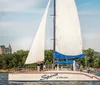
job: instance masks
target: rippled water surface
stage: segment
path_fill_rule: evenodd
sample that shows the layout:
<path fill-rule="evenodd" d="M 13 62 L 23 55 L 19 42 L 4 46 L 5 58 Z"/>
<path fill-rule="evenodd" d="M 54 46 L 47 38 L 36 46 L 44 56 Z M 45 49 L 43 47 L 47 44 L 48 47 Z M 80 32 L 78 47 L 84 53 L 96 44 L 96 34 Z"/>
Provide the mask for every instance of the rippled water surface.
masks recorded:
<path fill-rule="evenodd" d="M 88 81 L 84 82 L 74 82 L 76 81 L 72 82 L 71 81 L 69 82 L 13 82 L 8 84 L 11 85 L 100 85 L 100 81 L 96 82 L 86 82 Z"/>

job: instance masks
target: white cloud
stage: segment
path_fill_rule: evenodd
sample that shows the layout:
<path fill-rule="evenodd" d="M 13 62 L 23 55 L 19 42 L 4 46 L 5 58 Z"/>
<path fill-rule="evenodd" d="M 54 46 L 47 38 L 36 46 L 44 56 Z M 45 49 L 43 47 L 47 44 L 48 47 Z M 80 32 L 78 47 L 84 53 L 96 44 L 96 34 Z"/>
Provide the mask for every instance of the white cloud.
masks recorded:
<path fill-rule="evenodd" d="M 86 31 L 83 35 L 84 38 L 96 38 L 94 39 L 99 38 L 100 40 L 100 30 L 96 30 L 93 32 L 89 32 L 91 33 L 87 32 L 86 34 Z"/>
<path fill-rule="evenodd" d="M 28 37 L 22 37 L 24 38 L 20 38 L 13 41 L 11 43 L 13 49 L 13 53 L 14 52 L 18 50 L 24 49 L 25 50 L 29 50 L 33 41 L 32 42 L 32 38 Z"/>
<path fill-rule="evenodd" d="M 11 21 L 7 22 L 0 22 L 0 29 L 14 29 L 18 28 L 16 29 L 21 28 L 33 28 L 33 23 L 34 25 L 34 26 L 40 21 L 37 20 L 35 21 L 30 21 L 22 22 L 24 21 L 21 22 L 17 21 L 13 21 L 9 22 Z"/>
<path fill-rule="evenodd" d="M 38 27 L 38 21 L 34 21 L 36 22 L 4 22 L 0 23 L 0 25 L 3 25 L 1 26 L 0 27 L 0 36 L 12 36 L 16 38 L 16 37 L 20 39 L 20 38 L 27 37 L 33 37 L 33 39 L 37 31 Z M 0 40 L 1 40 L 1 39 L 0 38 Z M 15 40 L 15 39 L 14 38 L 14 40 Z M 8 40 L 8 42 L 9 42 L 9 41 Z"/>
<path fill-rule="evenodd" d="M 29 37 L 23 37 L 15 40 L 11 42 L 12 48 L 13 48 L 13 52 L 17 51 L 18 50 L 24 49 L 25 50 L 29 50 L 30 49 L 32 44 L 34 40 L 33 36 Z M 53 43 L 52 45 L 52 40 L 48 39 L 46 39 L 45 42 L 46 42 L 45 45 L 45 49 L 52 49 Z"/>
<path fill-rule="evenodd" d="M 100 15 L 100 11 L 97 11 L 93 10 L 95 11 L 91 10 L 92 11 L 88 10 L 83 11 L 85 10 L 81 11 L 79 11 L 79 14 L 82 15 Z"/>
<path fill-rule="evenodd" d="M 42 0 L 0 0 L 0 12 L 19 12 L 24 11 L 33 6 L 34 6 Z"/>
<path fill-rule="evenodd" d="M 87 32 L 89 33 L 84 33 L 83 36 L 83 48 L 86 49 L 91 48 L 95 50 L 95 51 L 99 51 L 100 53 L 100 48 L 98 47 L 100 43 L 100 30 L 96 30 L 95 32 L 90 32 L 92 33 Z"/>

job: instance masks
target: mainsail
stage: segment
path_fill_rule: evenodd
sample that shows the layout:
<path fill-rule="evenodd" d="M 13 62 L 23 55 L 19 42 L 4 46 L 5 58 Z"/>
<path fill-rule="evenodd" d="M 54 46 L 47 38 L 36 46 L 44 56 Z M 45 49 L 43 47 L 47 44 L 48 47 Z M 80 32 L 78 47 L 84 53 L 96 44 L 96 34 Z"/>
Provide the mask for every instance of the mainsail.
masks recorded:
<path fill-rule="evenodd" d="M 45 41 L 45 32 L 46 22 L 48 11 L 50 5 L 50 1 L 52 0 L 49 0 L 49 1 L 44 14 L 41 22 L 39 28 L 35 37 L 34 41 L 30 50 L 27 58 L 25 64 L 29 64 L 38 62 L 39 61 L 43 61 L 44 59 L 44 55 Z"/>
<path fill-rule="evenodd" d="M 55 22 L 56 26 L 56 31 L 55 46 L 55 50 L 54 57 L 57 59 L 61 59 L 62 57 L 62 59 L 66 58 L 68 59 L 83 58 L 84 56 L 84 54 L 82 54 L 82 42 L 81 33 L 80 26 L 79 22 L 78 15 L 76 7 L 74 0 L 56 0 L 56 24 Z"/>

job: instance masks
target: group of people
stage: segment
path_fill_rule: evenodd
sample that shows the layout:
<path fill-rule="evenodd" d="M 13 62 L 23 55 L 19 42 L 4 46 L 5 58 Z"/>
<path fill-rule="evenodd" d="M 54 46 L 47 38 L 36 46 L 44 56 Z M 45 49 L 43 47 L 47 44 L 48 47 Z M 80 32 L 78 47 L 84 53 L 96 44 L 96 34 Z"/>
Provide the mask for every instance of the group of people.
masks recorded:
<path fill-rule="evenodd" d="M 40 71 L 45 70 L 45 63 L 43 62 L 37 62 L 37 71 Z"/>
<path fill-rule="evenodd" d="M 46 69 L 46 67 L 45 62 L 37 62 L 37 71 L 42 71 Z M 80 64 L 76 63 L 76 70 L 81 71 L 83 71 L 83 67 L 82 64 Z M 55 64 L 54 69 L 57 69 L 57 65 L 56 66 Z"/>

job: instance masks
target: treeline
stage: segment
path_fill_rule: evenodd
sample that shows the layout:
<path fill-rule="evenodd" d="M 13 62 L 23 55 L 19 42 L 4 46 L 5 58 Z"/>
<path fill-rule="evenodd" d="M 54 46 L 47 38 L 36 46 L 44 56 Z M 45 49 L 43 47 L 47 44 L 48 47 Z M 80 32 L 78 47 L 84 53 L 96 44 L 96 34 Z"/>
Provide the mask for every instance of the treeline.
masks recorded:
<path fill-rule="evenodd" d="M 23 67 L 36 67 L 36 64 L 25 65 L 25 61 L 27 57 L 28 53 L 28 51 L 21 50 L 17 50 L 19 51 L 12 53 L 14 54 L 6 54 L 0 55 L 0 69 L 9 69 Z M 84 50 L 83 51 L 85 55 L 85 58 L 81 59 L 77 59 L 76 61 L 81 64 L 85 67 L 87 67 L 100 68 L 100 53 L 99 52 L 95 52 L 93 49 L 89 48 L 90 49 Z M 46 65 L 54 63 L 53 62 L 53 51 L 51 50 L 45 50 L 45 61 Z"/>
<path fill-rule="evenodd" d="M 100 68 L 100 52 L 97 52 L 90 48 L 86 50 L 83 50 L 83 52 L 85 55 L 86 56 L 82 59 L 77 60 L 85 67 L 99 68 Z"/>
<path fill-rule="evenodd" d="M 18 50 L 20 51 L 15 52 L 12 54 L 6 54 L 0 55 L 0 69 L 8 69 L 15 68 L 19 67 L 24 66 L 25 61 L 27 54 L 28 56 L 28 51 Z"/>
<path fill-rule="evenodd" d="M 16 68 L 20 68 L 24 67 L 25 69 L 25 67 L 29 68 L 33 68 L 36 67 L 36 64 L 33 64 L 25 65 L 25 62 L 29 51 L 19 50 L 18 51 L 13 53 L 14 54 L 6 54 L 0 55 L 0 69 L 9 69 Z M 45 59 L 45 63 L 48 64 L 52 64 L 53 62 L 52 58 L 53 60 L 52 56 L 53 58 L 53 51 L 51 50 L 45 50 L 45 57 L 46 55 Z"/>

